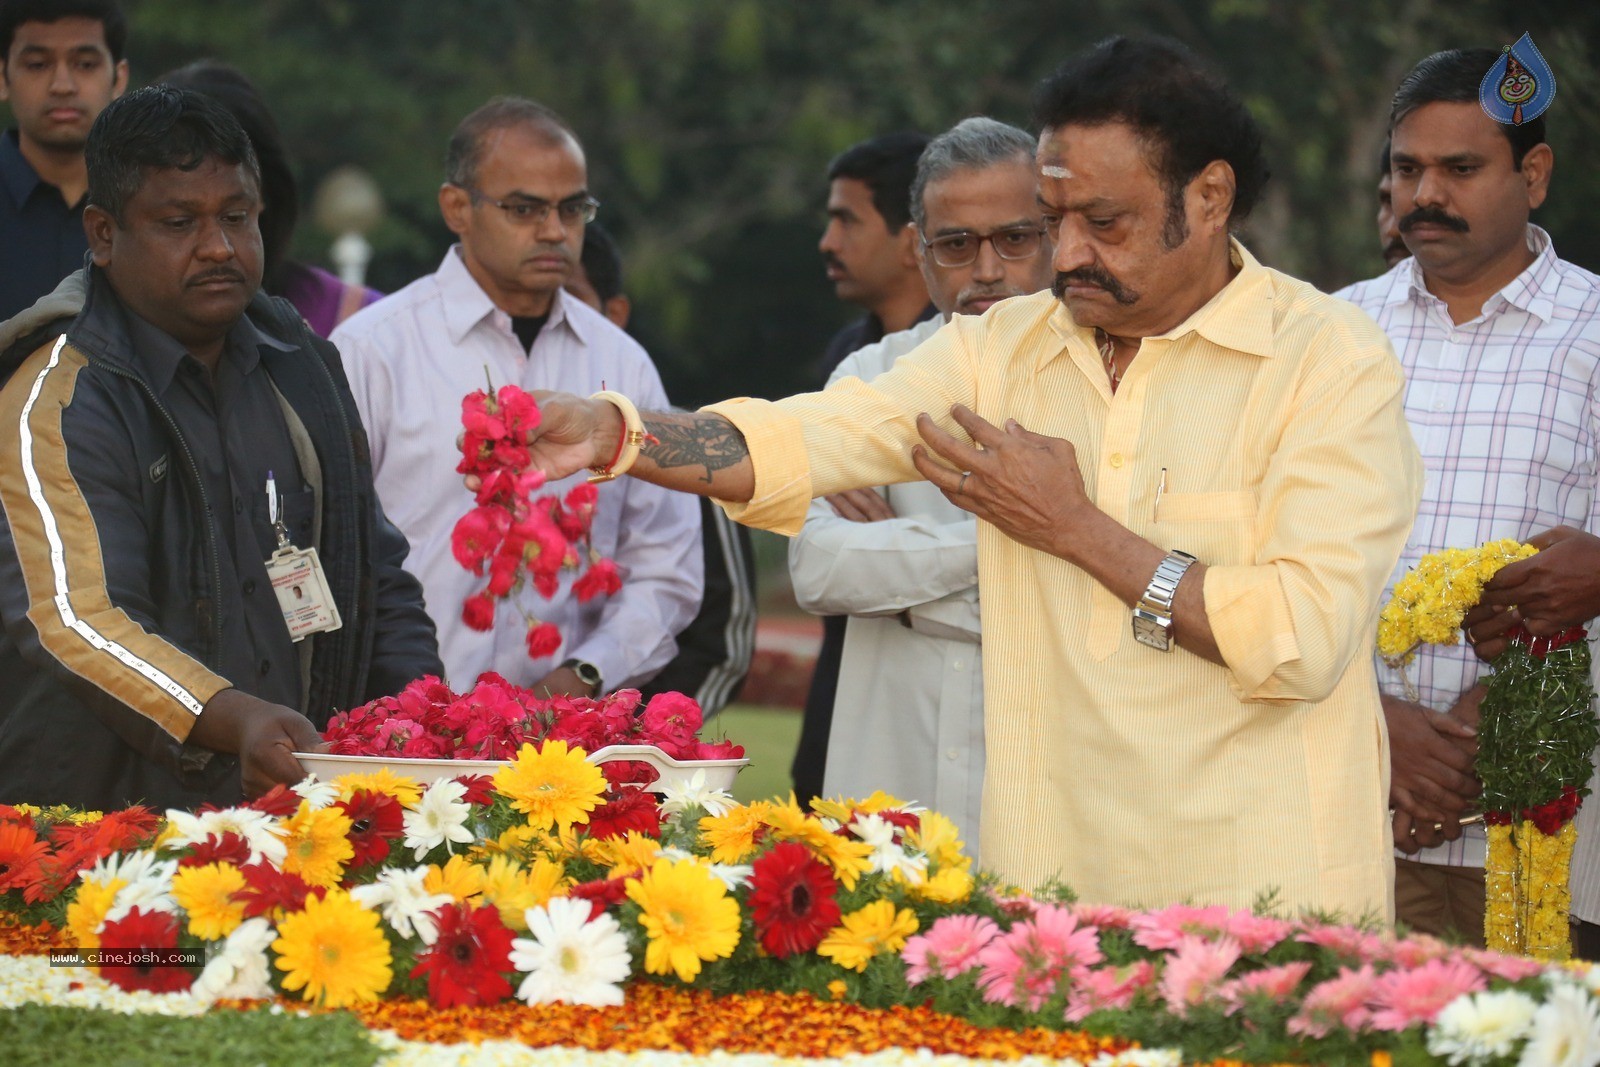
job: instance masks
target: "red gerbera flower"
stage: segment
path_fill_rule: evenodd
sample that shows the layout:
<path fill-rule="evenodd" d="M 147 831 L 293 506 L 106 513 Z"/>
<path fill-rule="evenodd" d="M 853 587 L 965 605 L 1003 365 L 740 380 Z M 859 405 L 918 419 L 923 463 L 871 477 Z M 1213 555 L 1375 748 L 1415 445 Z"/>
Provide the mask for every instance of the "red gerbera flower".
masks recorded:
<path fill-rule="evenodd" d="M 493 802 L 493 783 L 490 775 L 458 775 L 454 780 L 463 785 L 466 790 L 461 800 L 473 805 L 487 806 Z"/>
<path fill-rule="evenodd" d="M 32 826 L 13 823 L 0 823 L 0 893 L 23 888 L 39 878 L 42 872 L 38 863 L 48 852 L 48 845 L 38 840 L 37 835 Z"/>
<path fill-rule="evenodd" d="M 589 901 L 591 905 L 590 921 L 597 918 L 610 908 L 621 904 L 626 898 L 627 878 L 610 878 L 595 880 L 577 884 L 568 891 L 569 896 Z"/>
<path fill-rule="evenodd" d="M 655 798 L 641 789 L 625 789 L 608 798 L 607 802 L 592 811 L 589 816 L 588 833 L 592 838 L 624 837 L 630 831 L 636 831 L 651 837 L 660 837 L 661 819 Z"/>
<path fill-rule="evenodd" d="M 285 785 L 280 783 L 274 785 L 272 789 L 251 801 L 246 806 L 254 810 L 273 817 L 285 817 L 293 814 L 297 811 L 302 798 Z"/>
<path fill-rule="evenodd" d="M 177 946 L 178 924 L 174 916 L 165 912 L 146 912 L 135 906 L 123 919 L 105 924 L 101 936 L 101 950 L 121 950 L 142 955 L 156 955 L 154 950 L 173 949 Z M 176 992 L 188 989 L 194 980 L 194 973 L 185 967 L 157 961 L 126 966 L 103 966 L 100 974 L 113 984 L 127 990 L 148 990 L 156 992 Z"/>
<path fill-rule="evenodd" d="M 390 850 L 390 841 L 403 836 L 403 809 L 395 798 L 383 793 L 363 789 L 355 792 L 349 800 L 335 803 L 353 823 L 348 838 L 355 852 L 349 863 L 349 869 L 356 869 L 382 861 L 388 857 Z"/>
<path fill-rule="evenodd" d="M 319 900 L 325 896 L 326 890 L 322 887 L 311 887 L 296 874 L 279 871 L 266 862 L 259 862 L 239 868 L 246 881 L 246 887 L 235 892 L 232 898 L 245 904 L 245 918 L 265 915 L 274 917 L 303 910 L 308 895 L 314 894 Z"/>
<path fill-rule="evenodd" d="M 160 818 L 148 808 L 136 806 L 108 814 L 95 822 L 78 825 L 58 824 L 51 829 L 49 837 L 52 854 L 39 859 L 39 875 L 24 888 L 24 896 L 28 904 L 51 900 L 70 885 L 78 873 L 113 852 L 134 850 L 150 843 Z"/>
<path fill-rule="evenodd" d="M 437 1007 L 475 1006 L 500 1002 L 510 995 L 512 988 L 503 973 L 511 970 L 510 952 L 514 934 L 502 922 L 497 908 L 490 904 L 472 909 L 467 904 L 454 903 L 437 908 L 438 934 L 432 945 L 418 956 L 410 977 L 427 975 L 429 1000 Z"/>
<path fill-rule="evenodd" d="M 188 854 L 179 860 L 179 867 L 202 866 L 213 863 L 226 863 L 241 867 L 249 862 L 252 852 L 249 842 L 236 832 L 228 831 L 221 835 L 210 834 L 203 840 L 191 846 Z"/>
<path fill-rule="evenodd" d="M 836 899 L 837 885 L 830 871 L 804 846 L 795 842 L 782 842 L 753 863 L 749 902 L 755 926 L 765 950 L 775 957 L 782 958 L 814 949 L 839 921 L 840 911 Z"/>

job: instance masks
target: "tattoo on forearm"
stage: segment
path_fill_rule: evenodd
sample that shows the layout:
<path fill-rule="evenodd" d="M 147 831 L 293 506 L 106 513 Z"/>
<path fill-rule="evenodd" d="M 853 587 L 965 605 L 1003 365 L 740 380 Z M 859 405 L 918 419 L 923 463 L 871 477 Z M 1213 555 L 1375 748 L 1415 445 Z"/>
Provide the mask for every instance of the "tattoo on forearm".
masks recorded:
<path fill-rule="evenodd" d="M 659 443 L 646 443 L 642 452 L 660 469 L 703 466 L 707 473 L 701 480 L 710 486 L 716 471 L 735 466 L 748 457 L 749 450 L 741 432 L 724 418 L 714 415 L 652 413 L 643 417 L 646 429 Z"/>

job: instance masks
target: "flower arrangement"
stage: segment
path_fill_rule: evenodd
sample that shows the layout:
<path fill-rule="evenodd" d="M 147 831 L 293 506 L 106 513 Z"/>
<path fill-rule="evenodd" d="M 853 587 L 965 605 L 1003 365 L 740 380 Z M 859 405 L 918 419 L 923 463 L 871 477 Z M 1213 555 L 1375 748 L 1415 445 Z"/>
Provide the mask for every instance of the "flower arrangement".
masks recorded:
<path fill-rule="evenodd" d="M 1592 754 L 1600 738 L 1592 708 L 1591 659 L 1583 628 L 1573 628 L 1553 638 L 1536 638 L 1520 627 L 1513 630 L 1507 649 L 1496 658 L 1481 708 L 1476 769 L 1481 785 L 1487 835 L 1485 936 L 1490 949 L 1557 960 L 1569 958 L 1570 859 L 1577 832 L 1572 820 L 1588 790 Z M 1536 554 L 1535 547 L 1507 539 L 1468 549 L 1450 549 L 1427 555 L 1398 584 L 1379 621 L 1378 650 L 1391 664 L 1402 669 L 1420 643 L 1455 644 L 1464 614 L 1480 600 L 1484 584 L 1506 565 Z"/>
<path fill-rule="evenodd" d="M 456 471 L 479 479 L 474 508 L 459 519 L 452 532 L 452 552 L 462 567 L 488 579 L 485 589 L 467 599 L 461 611 L 464 624 L 481 632 L 493 628 L 498 602 L 510 599 L 528 584 L 546 600 L 556 595 L 562 569 L 584 572 L 574 583 L 573 593 L 581 603 L 619 591 L 623 578 L 615 562 L 597 554 L 589 540 L 598 494 L 594 485 L 577 485 L 562 498 L 553 493 L 534 496 L 544 485 L 545 475 L 533 467 L 529 444 L 541 418 L 533 396 L 511 384 L 497 390 L 475 391 L 462 400 L 461 458 Z M 530 658 L 552 655 L 562 643 L 558 628 L 523 610 L 527 626 L 526 643 Z"/>
<path fill-rule="evenodd" d="M 489 671 L 465 694 L 456 694 L 438 678 L 429 675 L 410 684 L 399 695 L 379 699 L 333 716 L 323 734 L 332 754 L 417 759 L 510 760 L 524 744 L 559 740 L 593 752 L 611 745 L 651 745 L 678 760 L 706 760 L 742 757 L 744 748 L 729 741 L 707 742 L 698 739 L 703 715 L 695 700 L 677 692 L 657 694 L 641 710 L 638 690 L 621 690 L 597 700 L 559 695 L 544 698 Z"/>
<path fill-rule="evenodd" d="M 1368 928 L 1215 907 L 1176 906 L 1150 912 L 1076 902 L 1060 887 L 1025 896 L 972 869 L 950 820 L 878 793 L 862 800 L 737 802 L 700 785 L 670 790 L 648 819 L 618 814 L 602 773 L 562 740 L 546 740 L 492 777 L 442 781 L 425 788 L 383 772 L 301 784 L 231 809 L 168 813 L 160 827 L 84 868 L 45 914 L 78 947 L 204 947 L 203 968 L 105 968 L 103 977 L 122 990 L 169 991 L 207 1003 L 278 996 L 371 1013 L 386 999 L 414 997 L 459 1020 L 517 1001 L 612 1008 L 656 990 L 795 995 L 878 1008 L 918 1006 L 987 1027 L 1067 1029 L 1183 1050 L 1186 1058 L 1368 1064 L 1381 1051 L 1401 1062 L 1554 1062 L 1557 1047 L 1588 1063 L 1600 1054 L 1600 975 L 1416 938 L 1395 941 Z M 0 807 L 0 826 L 40 829 L 37 815 Z"/>

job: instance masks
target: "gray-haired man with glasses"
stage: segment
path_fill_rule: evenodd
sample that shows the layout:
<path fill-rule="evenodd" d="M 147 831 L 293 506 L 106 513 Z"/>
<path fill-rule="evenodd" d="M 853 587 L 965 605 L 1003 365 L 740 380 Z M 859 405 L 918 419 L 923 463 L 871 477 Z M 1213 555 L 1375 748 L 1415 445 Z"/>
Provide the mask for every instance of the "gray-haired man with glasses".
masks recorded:
<path fill-rule="evenodd" d="M 514 598 L 501 604 L 491 629 L 481 633 L 462 622 L 463 604 L 486 584 L 455 561 L 451 543 L 452 526 L 474 505 L 455 470 L 462 397 L 485 386 L 485 368 L 493 384 L 590 394 L 605 388 L 642 393 L 655 406 L 669 403 L 645 350 L 602 315 L 563 291 L 582 251 L 585 229 L 601 207 L 588 188 L 585 155 L 572 129 L 551 110 L 529 100 L 505 96 L 491 101 L 463 119 L 449 142 L 439 200 L 443 218 L 460 241 L 446 253 L 438 270 L 347 320 L 335 333 L 371 443 L 374 480 L 386 510 L 412 543 L 408 566 L 423 582 L 427 606 L 437 626 L 448 681 L 463 689 L 488 669 L 537 690 L 587 696 L 639 684 L 654 676 L 676 653 L 675 636 L 697 612 L 702 594 L 701 526 L 697 501 L 628 479 L 600 484 L 593 528 L 593 548 L 615 559 L 627 579 L 617 595 L 580 604 L 565 581 L 553 599 L 524 605 L 560 629 L 564 642 L 554 654 L 530 658 L 527 622 Z M 561 494 L 584 480 L 580 474 L 548 488 Z"/>
<path fill-rule="evenodd" d="M 853 491 L 813 502 L 803 531 L 791 542 L 789 567 L 797 599 L 808 611 L 849 616 L 825 767 L 824 794 L 863 797 L 878 788 L 938 810 L 956 821 L 972 855 L 977 855 L 984 754 L 976 521 L 926 481 Z M 1039 210 L 1033 166 L 1035 139 L 1020 129 L 986 118 L 970 118 L 929 142 L 920 159 L 909 199 L 919 258 L 930 297 L 941 314 L 848 355 L 829 381 L 851 376 L 870 380 L 931 335 L 954 314 L 980 315 L 999 300 L 1048 289 L 1052 277 L 1049 244 Z"/>

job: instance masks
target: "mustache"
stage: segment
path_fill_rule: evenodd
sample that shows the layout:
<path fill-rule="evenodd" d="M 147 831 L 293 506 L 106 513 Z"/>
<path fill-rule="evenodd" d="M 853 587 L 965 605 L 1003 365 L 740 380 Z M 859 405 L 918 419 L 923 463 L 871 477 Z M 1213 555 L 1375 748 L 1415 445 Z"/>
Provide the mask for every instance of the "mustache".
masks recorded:
<path fill-rule="evenodd" d="M 957 305 L 963 305 L 981 299 L 1001 300 L 1025 294 L 1023 288 L 1013 285 L 1002 284 L 976 286 L 959 291 L 956 301 Z"/>
<path fill-rule="evenodd" d="M 1399 221 L 1398 228 L 1403 233 L 1408 233 L 1416 226 L 1426 224 L 1438 225 L 1459 233 L 1469 233 L 1470 227 L 1465 219 L 1447 214 L 1442 209 L 1431 207 L 1420 207 L 1406 215 Z"/>
<path fill-rule="evenodd" d="M 840 259 L 834 254 L 830 252 L 823 252 L 822 257 L 826 267 L 833 267 L 842 270 L 844 269 L 844 265 Z"/>
<path fill-rule="evenodd" d="M 217 280 L 224 280 L 244 284 L 247 280 L 242 272 L 235 269 L 223 267 L 209 270 L 192 277 L 187 281 L 186 285 L 191 287 Z"/>
<path fill-rule="evenodd" d="M 1057 272 L 1052 290 L 1058 300 L 1063 298 L 1066 287 L 1073 284 L 1086 284 L 1101 288 L 1119 304 L 1126 306 L 1135 303 L 1139 295 L 1126 288 L 1121 282 L 1102 268 L 1090 266 L 1067 272 Z"/>

